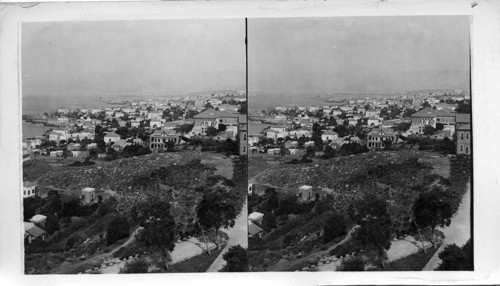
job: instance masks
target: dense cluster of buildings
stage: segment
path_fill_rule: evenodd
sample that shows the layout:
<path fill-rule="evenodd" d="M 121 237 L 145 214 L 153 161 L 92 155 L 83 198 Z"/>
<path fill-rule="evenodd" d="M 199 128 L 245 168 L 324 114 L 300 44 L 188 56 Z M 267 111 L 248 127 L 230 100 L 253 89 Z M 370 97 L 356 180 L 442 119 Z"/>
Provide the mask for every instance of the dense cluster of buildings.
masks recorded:
<path fill-rule="evenodd" d="M 104 143 L 117 151 L 123 150 L 126 146 L 138 144 L 148 147 L 153 151 L 165 150 L 170 142 L 176 145 L 187 143 L 181 139 L 193 136 L 206 136 L 206 129 L 211 126 L 217 129 L 216 139 L 224 140 L 228 138 L 237 139 L 239 131 L 246 129 L 246 120 L 239 111 L 242 105 L 246 100 L 245 95 L 240 92 L 228 92 L 222 93 L 214 93 L 167 99 L 153 99 L 130 101 L 126 106 L 99 108 L 84 108 L 73 110 L 62 108 L 50 115 L 46 114 L 39 120 L 54 127 L 47 135 L 23 140 L 23 160 L 28 160 L 34 156 L 43 155 L 54 157 L 72 156 L 77 157 L 86 157 L 92 148 L 97 148 L 96 133 L 96 127 L 105 128 Z M 116 133 L 122 127 L 129 128 L 140 128 L 149 140 L 142 139 L 137 136 L 127 137 Z M 192 125 L 192 130 L 185 130 L 179 131 L 178 127 L 183 125 Z M 43 142 L 51 142 L 57 146 L 44 146 Z M 246 131 L 242 132 L 241 138 L 246 138 Z M 85 140 L 85 144 L 80 143 Z"/>
<path fill-rule="evenodd" d="M 250 119 L 260 124 L 261 128 L 254 128 L 253 132 L 249 134 L 249 147 L 252 152 L 266 153 L 273 155 L 283 152 L 290 154 L 296 154 L 315 144 L 313 140 L 313 125 L 321 129 L 321 139 L 323 147 L 328 145 L 337 150 L 344 144 L 355 142 L 373 150 L 385 148 L 387 144 L 395 144 L 404 142 L 405 138 L 412 136 L 427 136 L 436 140 L 447 138 L 457 142 L 457 153 L 470 154 L 470 115 L 457 112 L 458 104 L 468 102 L 471 98 L 467 95 L 426 93 L 401 96 L 397 98 L 370 98 L 349 100 L 337 105 L 311 106 L 297 106 L 293 107 L 279 106 L 272 109 L 254 113 L 250 115 Z M 348 129 L 355 131 L 339 136 L 337 131 L 342 124 L 343 130 Z M 459 131 L 458 140 L 454 134 Z"/>

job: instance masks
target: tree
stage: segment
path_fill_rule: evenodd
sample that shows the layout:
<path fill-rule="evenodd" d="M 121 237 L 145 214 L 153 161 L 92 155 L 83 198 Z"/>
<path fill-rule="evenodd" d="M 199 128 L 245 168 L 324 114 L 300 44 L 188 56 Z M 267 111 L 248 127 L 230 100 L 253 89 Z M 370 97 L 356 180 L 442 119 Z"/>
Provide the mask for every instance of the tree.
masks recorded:
<path fill-rule="evenodd" d="M 263 214 L 265 215 L 264 216 L 262 221 L 262 225 L 261 225 L 264 230 L 269 231 L 276 227 L 277 226 L 276 217 L 272 212 L 267 212 Z"/>
<path fill-rule="evenodd" d="M 55 215 L 51 214 L 50 213 L 47 217 L 44 229 L 48 232 L 46 233 L 52 234 L 60 229 L 59 222 L 59 221 Z"/>
<path fill-rule="evenodd" d="M 383 141 L 384 146 L 384 150 L 391 150 L 392 146 L 392 141 L 391 139 L 387 139 Z"/>
<path fill-rule="evenodd" d="M 341 147 L 339 151 L 339 153 L 341 156 L 345 156 L 355 154 L 357 154 L 369 151 L 367 147 L 358 143 L 354 142 L 349 142 L 351 143 L 343 144 Z"/>
<path fill-rule="evenodd" d="M 339 269 L 337 270 L 342 271 L 364 271 L 365 265 L 365 264 L 364 260 L 360 257 L 353 257 L 343 261 Z"/>
<path fill-rule="evenodd" d="M 471 107 L 470 102 L 466 101 L 460 101 L 462 102 L 458 102 L 457 113 L 461 113 L 470 114 L 471 112 Z"/>
<path fill-rule="evenodd" d="M 49 200 L 49 203 L 45 205 L 45 212 L 50 215 L 51 214 L 56 214 L 62 210 L 62 201 L 58 193 L 59 192 L 50 192 L 48 200 Z"/>
<path fill-rule="evenodd" d="M 23 221 L 27 221 L 35 215 L 38 208 L 40 208 L 43 204 L 43 200 L 39 197 L 29 197 L 23 199 Z"/>
<path fill-rule="evenodd" d="M 359 226 L 355 231 L 353 235 L 354 240 L 366 246 L 370 246 L 377 249 L 382 268 L 383 270 L 385 266 L 384 260 L 385 256 L 385 251 L 391 246 L 391 232 L 390 234 L 391 219 L 387 211 L 387 202 L 381 199 L 372 194 L 367 194 L 361 199 L 356 200 L 349 205 L 348 210 L 349 215 Z"/>
<path fill-rule="evenodd" d="M 108 246 L 121 239 L 124 238 L 128 237 L 130 232 L 130 227 L 127 218 L 119 216 L 115 216 L 108 226 L 106 233 L 107 233 L 107 244 Z"/>
<path fill-rule="evenodd" d="M 160 250 L 164 263 L 165 268 L 167 271 L 170 258 L 170 252 L 175 248 L 175 237 L 176 223 L 171 214 L 171 208 L 169 203 L 165 198 L 149 197 L 146 201 L 139 204 L 132 209 L 132 217 L 139 222 L 143 229 L 139 234 L 139 241 L 142 241 L 148 247 Z"/>
<path fill-rule="evenodd" d="M 114 128 L 118 128 L 119 126 L 119 124 L 116 118 L 112 118 L 111 122 L 111 126 Z"/>
<path fill-rule="evenodd" d="M 422 228 L 429 227 L 432 232 L 429 238 L 432 243 L 434 248 L 436 247 L 435 240 L 434 229 L 438 226 L 444 227 L 449 226 L 451 222 L 451 218 L 454 214 L 453 199 L 454 201 L 453 195 L 448 191 L 439 186 L 433 186 L 430 190 L 420 193 L 413 207 L 413 215 L 417 228 Z"/>
<path fill-rule="evenodd" d="M 188 133 L 193 129 L 194 125 L 192 124 L 183 124 L 179 126 L 176 129 L 177 132 L 184 133 L 182 134 Z"/>
<path fill-rule="evenodd" d="M 167 148 L 167 152 L 174 152 L 175 150 L 175 144 L 174 142 L 169 140 L 169 141 L 166 142 Z"/>
<path fill-rule="evenodd" d="M 118 159 L 120 157 L 120 153 L 113 148 L 109 147 L 108 147 L 106 151 L 106 160 L 110 161 Z"/>
<path fill-rule="evenodd" d="M 422 107 L 425 108 L 429 108 L 432 106 L 428 103 L 430 102 L 424 101 L 423 100 Z"/>
<path fill-rule="evenodd" d="M 347 225 L 343 216 L 336 213 L 332 215 L 326 220 L 326 221 L 323 227 L 323 233 L 324 243 L 327 243 L 336 238 L 345 234 Z"/>
<path fill-rule="evenodd" d="M 186 113 L 185 117 L 186 119 L 191 118 L 192 118 L 197 114 L 199 113 L 195 110 L 188 110 Z"/>
<path fill-rule="evenodd" d="M 224 267 L 222 271 L 225 272 L 248 272 L 248 257 L 247 250 L 240 245 L 236 245 L 230 247 L 227 252 L 223 255 L 223 259 L 226 261 L 226 265 Z"/>
<path fill-rule="evenodd" d="M 214 186 L 206 191 L 197 207 L 197 214 L 198 220 L 202 228 L 215 230 L 215 238 L 213 241 L 217 246 L 220 250 L 219 231 L 221 227 L 227 228 L 234 226 L 236 217 L 239 213 L 238 200 L 239 202 L 238 194 L 231 189 L 225 186 Z"/>
<path fill-rule="evenodd" d="M 130 157 L 146 155 L 152 153 L 150 149 L 141 145 L 137 144 L 133 144 L 135 145 L 131 145 L 125 146 L 121 153 L 121 156 L 125 157 L 123 158 L 128 158 Z"/>
<path fill-rule="evenodd" d="M 124 267 L 120 269 L 120 273 L 126 273 L 130 274 L 139 273 L 148 273 L 149 266 L 146 260 L 142 259 L 134 259 L 134 260 L 127 262 Z"/>
<path fill-rule="evenodd" d="M 212 126 L 209 126 L 206 130 L 205 132 L 207 136 L 214 137 L 212 136 L 217 136 L 217 135 L 219 132 L 220 131 L 216 128 Z"/>
<path fill-rule="evenodd" d="M 290 196 L 280 201 L 280 205 L 278 209 L 274 213 L 278 215 L 285 214 L 297 214 L 299 213 L 299 209 L 300 207 L 296 196 Z"/>
<path fill-rule="evenodd" d="M 423 130 L 423 134 L 426 135 L 433 135 L 436 131 L 436 129 L 430 125 L 426 125 Z"/>
<path fill-rule="evenodd" d="M 329 159 L 329 158 L 333 158 L 334 157 L 336 153 L 334 149 L 331 146 L 327 145 L 326 145 L 324 149 L 324 158 Z"/>
<path fill-rule="evenodd" d="M 239 113 L 242 114 L 247 114 L 248 107 L 247 105 L 247 101 L 245 100 L 246 101 L 241 101 L 240 104 L 240 108 L 238 110 Z"/>
<path fill-rule="evenodd" d="M 394 130 L 398 132 L 405 132 L 411 127 L 411 123 L 406 122 L 402 122 L 400 123 L 394 127 Z"/>
<path fill-rule="evenodd" d="M 279 199 L 278 194 L 274 191 L 269 194 L 265 203 L 264 204 L 264 209 L 269 212 L 279 208 Z"/>
<path fill-rule="evenodd" d="M 451 270 L 473 270 L 473 257 L 471 240 L 470 239 L 460 248 L 455 244 L 447 245 L 444 249 L 439 255 L 439 258 L 443 261 L 436 270 L 448 271 Z"/>

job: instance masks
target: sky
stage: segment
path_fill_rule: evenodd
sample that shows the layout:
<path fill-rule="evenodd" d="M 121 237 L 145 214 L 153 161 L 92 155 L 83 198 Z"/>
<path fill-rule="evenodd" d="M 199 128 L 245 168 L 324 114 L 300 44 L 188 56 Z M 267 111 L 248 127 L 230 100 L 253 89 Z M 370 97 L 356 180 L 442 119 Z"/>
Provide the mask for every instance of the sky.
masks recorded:
<path fill-rule="evenodd" d="M 263 96 L 267 94 L 284 94 L 342 92 L 397 92 L 409 90 L 448 88 L 457 89 L 469 89 L 469 16 L 407 16 L 405 17 L 353 17 L 249 19 L 248 24 L 249 62 L 249 96 Z"/>
<path fill-rule="evenodd" d="M 126 21 L 22 23 L 22 62 L 23 96 L 28 98 L 43 95 L 47 96 L 132 95 L 152 94 L 159 95 L 180 95 L 191 92 L 232 89 L 245 90 L 245 26 L 244 19 L 198 20 Z"/>

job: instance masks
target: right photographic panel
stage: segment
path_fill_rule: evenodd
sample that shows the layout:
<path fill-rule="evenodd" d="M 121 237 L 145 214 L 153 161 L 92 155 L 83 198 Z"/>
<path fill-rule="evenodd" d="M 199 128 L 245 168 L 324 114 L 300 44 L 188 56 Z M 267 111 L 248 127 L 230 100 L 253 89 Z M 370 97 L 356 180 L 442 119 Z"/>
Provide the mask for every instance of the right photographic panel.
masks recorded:
<path fill-rule="evenodd" d="M 294 18 L 272 18 L 248 19 L 247 33 L 248 63 L 248 199 L 249 271 L 394 271 L 473 270 L 472 213 L 472 129 L 470 69 L 470 16 L 379 16 L 374 17 Z"/>

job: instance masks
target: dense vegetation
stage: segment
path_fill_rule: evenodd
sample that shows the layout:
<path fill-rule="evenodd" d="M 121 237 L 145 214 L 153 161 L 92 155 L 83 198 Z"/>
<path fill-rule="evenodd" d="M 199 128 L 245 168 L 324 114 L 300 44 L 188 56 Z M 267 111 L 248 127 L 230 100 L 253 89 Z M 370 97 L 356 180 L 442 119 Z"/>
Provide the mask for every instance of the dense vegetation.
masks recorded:
<path fill-rule="evenodd" d="M 444 249 L 439 255 L 439 257 L 442 261 L 441 265 L 435 270 L 448 271 L 462 271 L 466 270 L 470 271 L 474 270 L 473 265 L 473 258 L 472 243 L 470 239 L 461 247 L 460 247 L 455 244 L 447 245 Z"/>
<path fill-rule="evenodd" d="M 261 226 L 265 231 L 261 239 L 253 237 L 249 240 L 249 262 L 251 271 L 272 270 L 283 270 L 292 271 L 302 264 L 308 254 L 329 250 L 330 255 L 343 255 L 363 251 L 369 255 L 371 265 L 377 265 L 381 269 L 385 268 L 385 252 L 389 247 L 393 238 L 408 234 L 436 243 L 432 230 L 437 226 L 447 226 L 458 208 L 470 175 L 470 159 L 466 156 L 452 156 L 450 160 L 451 170 L 450 179 L 435 174 L 431 166 L 421 161 L 422 153 L 402 150 L 360 154 L 345 158 L 341 157 L 305 164 L 294 165 L 286 164 L 278 165 L 259 174 L 254 178 L 254 182 L 268 187 L 263 195 L 259 196 L 255 194 L 249 197 L 249 210 L 264 213 L 264 219 Z M 315 190 L 328 189 L 305 202 L 298 200 L 296 196 L 298 188 L 303 185 L 311 185 Z M 336 247 L 333 246 L 344 237 L 350 228 L 352 233 L 352 239 Z"/>
<path fill-rule="evenodd" d="M 40 181 L 52 186 L 78 188 L 79 185 L 95 187 L 97 192 L 102 195 L 109 186 L 114 186 L 115 195 L 99 197 L 97 201 L 85 205 L 78 197 L 79 192 L 61 192 L 65 196 L 60 196 L 57 191 L 50 192 L 47 198 L 29 198 L 24 200 L 24 213 L 25 221 L 38 213 L 47 215 L 47 226 L 48 238 L 43 242 L 36 242 L 26 246 L 26 273 L 77 273 L 97 262 L 90 259 L 114 251 L 113 256 L 120 258 L 146 254 L 159 258 L 145 266 L 140 260 L 128 264 L 122 271 L 126 273 L 142 273 L 148 267 L 153 266 L 160 271 L 170 271 L 169 255 L 178 240 L 190 236 L 199 236 L 200 241 L 208 239 L 222 244 L 219 237 L 218 228 L 233 225 L 235 217 L 239 214 L 246 192 L 246 169 L 245 158 L 234 159 L 233 176 L 239 180 L 236 185 L 231 179 L 215 174 L 215 168 L 201 163 L 201 159 L 187 156 L 151 154 L 147 165 L 143 158 L 121 159 L 107 163 L 100 163 L 98 169 L 94 166 L 84 167 L 77 172 L 73 169 L 62 171 L 66 177 L 52 171 L 43 175 Z M 136 239 L 125 247 L 119 248 L 129 238 L 133 231 L 137 232 Z M 202 261 L 213 261 L 215 253 L 205 252 L 210 258 Z M 39 259 L 40 252 L 46 254 L 44 259 Z M 60 264 L 65 261 L 74 262 L 71 264 Z M 129 171 L 128 176 L 118 176 Z"/>

